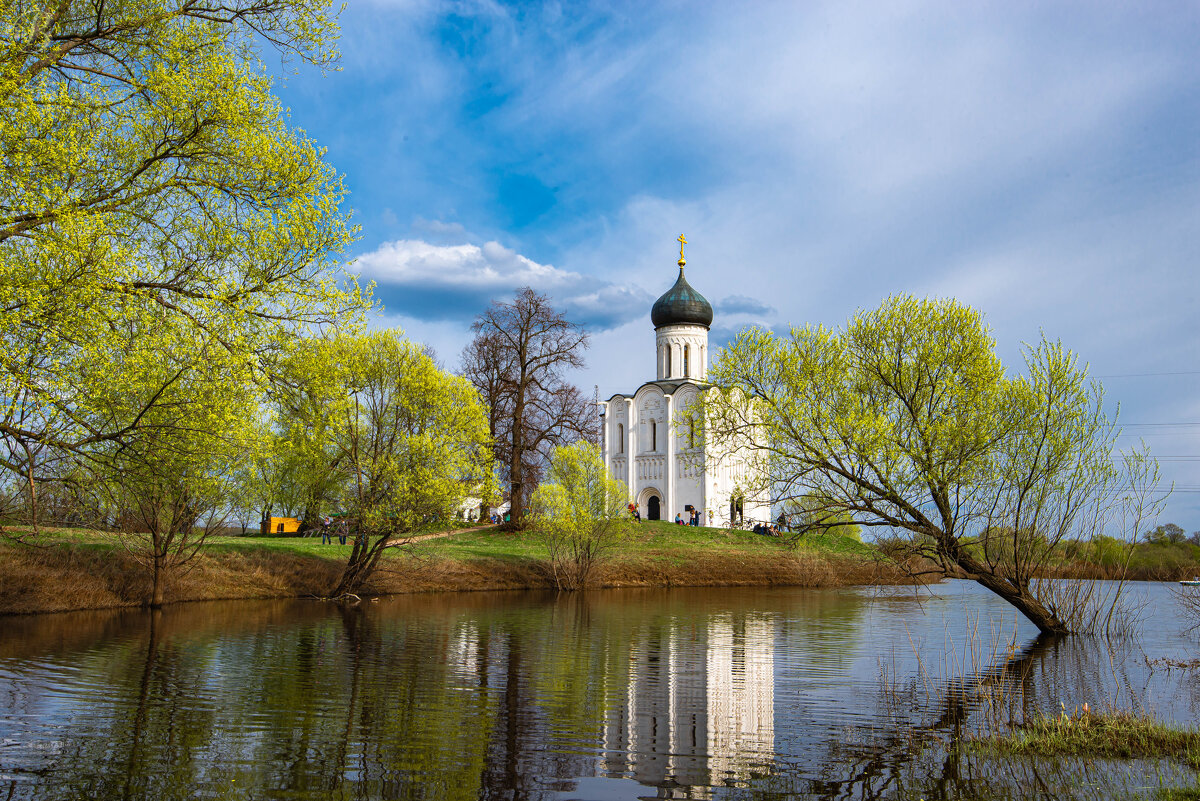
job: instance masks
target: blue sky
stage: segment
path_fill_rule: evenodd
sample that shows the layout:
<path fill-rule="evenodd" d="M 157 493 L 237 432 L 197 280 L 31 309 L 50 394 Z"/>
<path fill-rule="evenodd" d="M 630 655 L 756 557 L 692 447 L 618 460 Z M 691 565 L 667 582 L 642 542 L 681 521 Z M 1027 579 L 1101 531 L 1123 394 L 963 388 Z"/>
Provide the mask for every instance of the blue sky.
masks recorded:
<path fill-rule="evenodd" d="M 472 320 L 489 302 L 530 284 L 594 332 L 588 367 L 577 380 L 605 397 L 653 377 L 651 302 L 674 282 L 679 233 L 687 234 L 688 279 L 716 307 L 715 344 L 745 325 L 838 324 L 897 292 L 956 298 L 985 311 L 1005 363 L 1018 367 L 1022 344 L 1046 335 L 1078 352 L 1120 406 L 1128 443 L 1144 435 L 1178 490 L 1164 518 L 1200 530 L 1200 374 L 1196 264 L 1200 251 L 1200 5 L 1180 3 L 820 3 L 531 5 L 353 0 L 342 15 L 341 71 L 298 70 L 277 87 L 295 123 L 320 142 L 345 180 L 361 234 L 354 269 L 378 283 L 382 325 L 399 325 L 455 368 Z"/>

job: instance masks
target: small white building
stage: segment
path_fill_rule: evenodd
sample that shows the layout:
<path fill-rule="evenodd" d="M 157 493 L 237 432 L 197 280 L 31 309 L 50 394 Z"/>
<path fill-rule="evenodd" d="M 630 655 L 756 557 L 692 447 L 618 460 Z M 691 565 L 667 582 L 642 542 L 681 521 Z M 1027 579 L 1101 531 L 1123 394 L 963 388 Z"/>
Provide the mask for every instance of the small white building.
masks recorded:
<path fill-rule="evenodd" d="M 674 520 L 677 513 L 688 519 L 688 505 L 701 511 L 701 525 L 726 525 L 770 520 L 770 503 L 765 494 L 748 488 L 748 463 L 741 454 L 724 452 L 704 443 L 690 425 L 680 426 L 677 421 L 686 419 L 681 413 L 711 386 L 706 381 L 709 354 L 708 337 L 714 310 L 704 297 L 687 283 L 684 273 L 685 262 L 681 245 L 678 280 L 653 306 L 650 314 L 656 335 L 656 380 L 646 382 L 631 394 L 618 393 L 601 403 L 602 453 L 610 475 L 628 485 L 631 501 L 638 504 L 643 519 Z"/>

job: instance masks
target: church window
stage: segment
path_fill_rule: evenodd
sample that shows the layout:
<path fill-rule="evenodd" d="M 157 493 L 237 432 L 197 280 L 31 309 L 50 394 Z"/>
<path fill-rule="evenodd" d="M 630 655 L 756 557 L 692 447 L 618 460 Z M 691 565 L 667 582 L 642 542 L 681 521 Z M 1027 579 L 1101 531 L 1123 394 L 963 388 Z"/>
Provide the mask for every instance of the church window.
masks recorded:
<path fill-rule="evenodd" d="M 685 343 L 683 351 L 683 376 L 685 377 L 689 376 L 689 367 L 690 345 L 686 344 Z"/>
<path fill-rule="evenodd" d="M 672 363 L 671 355 L 671 351 L 670 346 L 666 346 L 666 366 L 665 377 L 671 377 L 671 361 Z"/>
<path fill-rule="evenodd" d="M 625 450 L 624 429 L 623 424 L 618 424 L 618 446 L 620 454 L 624 454 Z"/>
<path fill-rule="evenodd" d="M 656 421 L 652 420 L 650 424 L 651 438 L 651 451 L 657 451 L 656 434 Z"/>
<path fill-rule="evenodd" d="M 695 446 L 695 421 L 692 417 L 689 421 L 689 447 L 694 448 Z"/>

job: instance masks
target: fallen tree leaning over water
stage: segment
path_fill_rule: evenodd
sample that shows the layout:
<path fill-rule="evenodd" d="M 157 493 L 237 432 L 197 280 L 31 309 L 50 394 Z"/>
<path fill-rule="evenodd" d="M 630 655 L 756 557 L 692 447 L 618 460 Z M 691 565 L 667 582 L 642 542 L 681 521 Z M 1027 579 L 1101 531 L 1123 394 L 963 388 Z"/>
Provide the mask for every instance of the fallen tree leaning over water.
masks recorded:
<path fill-rule="evenodd" d="M 1069 607 L 1092 594 L 1053 594 L 1037 582 L 1058 543 L 1104 533 L 1135 534 L 1162 501 L 1148 494 L 1157 481 L 1157 467 L 1145 452 L 1115 454 L 1116 427 L 1104 413 L 1102 388 L 1061 344 L 1044 341 L 1025 352 L 1026 375 L 1007 378 L 979 312 L 952 301 L 932 301 L 903 296 L 888 299 L 878 310 L 858 314 L 839 332 L 817 327 L 792 330 L 787 337 L 759 329 L 745 330 L 717 361 L 708 377 L 718 389 L 707 394 L 695 414 L 703 414 L 705 436 L 753 452 L 759 486 L 784 500 L 803 498 L 819 512 L 808 517 L 814 530 L 850 519 L 859 525 L 889 531 L 896 552 L 926 557 L 940 573 L 971 578 L 1009 602 L 1046 634 L 1105 629 L 1112 617 Z"/>

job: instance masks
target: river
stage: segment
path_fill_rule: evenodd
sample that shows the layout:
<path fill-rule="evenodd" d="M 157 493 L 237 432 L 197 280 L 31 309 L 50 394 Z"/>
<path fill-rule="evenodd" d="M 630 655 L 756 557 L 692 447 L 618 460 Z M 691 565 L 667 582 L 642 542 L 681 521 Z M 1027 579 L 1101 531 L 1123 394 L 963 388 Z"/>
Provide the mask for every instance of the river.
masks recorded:
<path fill-rule="evenodd" d="M 1200 645 L 1168 584 L 1132 584 L 1142 614 L 1135 636 L 1113 642 L 1078 636 L 1047 644 L 1011 608 L 970 582 L 953 581 L 926 588 L 841 589 L 735 588 L 600 591 L 585 594 L 487 593 L 398 596 L 349 606 L 312 600 L 185 604 L 154 612 L 104 612 L 0 618 L 0 799 L 441 799 L 838 798 L 1151 798 L 1165 786 L 1196 786 L 1195 773 L 1174 762 L 1001 758 L 959 746 L 963 738 L 1038 710 L 1133 708 L 1191 726 L 1200 714 L 1200 671 L 1178 664 L 1200 657 Z"/>

